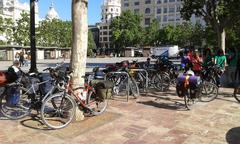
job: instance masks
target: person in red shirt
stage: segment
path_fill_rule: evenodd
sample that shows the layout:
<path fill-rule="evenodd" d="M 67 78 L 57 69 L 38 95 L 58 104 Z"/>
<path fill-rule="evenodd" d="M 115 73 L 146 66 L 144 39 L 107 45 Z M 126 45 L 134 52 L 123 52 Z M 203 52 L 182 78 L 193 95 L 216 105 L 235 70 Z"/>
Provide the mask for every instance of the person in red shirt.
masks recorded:
<path fill-rule="evenodd" d="M 195 75 L 199 75 L 202 69 L 202 62 L 203 62 L 201 57 L 200 57 L 198 52 L 194 52 L 193 55 L 191 62 L 192 62 L 192 70 L 194 71 Z"/>

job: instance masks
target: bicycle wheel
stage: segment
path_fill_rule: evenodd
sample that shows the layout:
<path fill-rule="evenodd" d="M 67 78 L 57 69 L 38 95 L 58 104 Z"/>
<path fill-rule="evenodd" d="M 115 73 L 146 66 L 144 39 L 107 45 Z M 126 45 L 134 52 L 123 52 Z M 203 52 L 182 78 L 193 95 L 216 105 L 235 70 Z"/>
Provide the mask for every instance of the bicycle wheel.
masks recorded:
<path fill-rule="evenodd" d="M 195 98 L 191 98 L 189 94 L 185 94 L 184 99 L 185 105 L 188 110 L 192 110 L 191 109 L 194 103 L 195 104 L 196 103 L 196 99 Z"/>
<path fill-rule="evenodd" d="M 136 99 L 139 95 L 139 89 L 137 84 L 134 78 L 130 78 L 129 85 L 130 94 L 132 94 Z"/>
<path fill-rule="evenodd" d="M 7 88 L 3 88 L 5 89 L 1 96 L 0 97 L 0 105 L 1 113 L 6 117 L 10 119 L 15 120 L 20 119 L 30 114 L 31 99 L 30 101 L 28 94 L 25 88 L 21 87 L 19 87 L 20 96 L 18 100 L 14 103 L 10 102 L 10 97 L 11 97 L 7 91 L 11 88 L 9 87 Z"/>
<path fill-rule="evenodd" d="M 124 77 L 126 78 L 123 79 L 119 77 L 119 80 L 118 78 L 117 83 L 114 83 L 113 91 L 113 95 L 120 96 L 126 96 L 127 92 L 128 87 L 127 89 L 128 78 Z"/>
<path fill-rule="evenodd" d="M 104 113 L 106 109 L 108 104 L 108 100 L 99 96 L 95 95 L 97 94 L 92 91 L 90 91 L 87 97 L 87 106 L 91 111 L 93 115 L 99 115 L 103 113 L 103 111 Z"/>
<path fill-rule="evenodd" d="M 164 73 L 159 73 L 161 74 L 156 74 L 153 79 L 154 84 L 156 89 L 160 90 L 161 91 L 165 91 L 169 89 L 170 83 L 170 79 L 168 75 Z"/>
<path fill-rule="evenodd" d="M 214 85 L 216 84 L 210 82 L 204 81 L 201 85 L 199 91 L 199 97 L 200 101 L 205 102 L 209 102 L 215 99 L 218 95 L 218 89 L 217 85 Z"/>
<path fill-rule="evenodd" d="M 76 111 L 76 105 L 75 101 L 72 97 L 67 94 L 63 92 L 59 93 L 57 93 L 47 98 L 43 103 L 41 109 L 41 117 L 43 121 L 44 124 L 53 129 L 60 129 L 66 127 L 72 121 Z"/>
<path fill-rule="evenodd" d="M 235 89 L 234 87 L 234 91 L 233 95 L 236 100 L 240 103 L 240 87 L 236 87 Z"/>

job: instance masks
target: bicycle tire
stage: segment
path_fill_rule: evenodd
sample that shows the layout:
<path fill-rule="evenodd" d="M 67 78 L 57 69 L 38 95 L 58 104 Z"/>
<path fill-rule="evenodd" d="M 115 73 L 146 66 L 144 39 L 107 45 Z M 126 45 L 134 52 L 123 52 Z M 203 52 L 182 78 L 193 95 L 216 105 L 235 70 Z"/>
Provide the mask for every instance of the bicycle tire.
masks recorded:
<path fill-rule="evenodd" d="M 235 86 L 233 95 L 236 100 L 240 103 L 240 87 L 236 87 Z"/>
<path fill-rule="evenodd" d="M 16 120 L 21 119 L 25 117 L 30 114 L 31 108 L 30 110 L 31 102 L 28 96 L 28 95 L 23 87 L 19 87 L 20 95 L 19 99 L 17 103 L 18 104 L 10 104 L 7 99 L 10 97 L 7 93 L 7 88 L 5 88 L 4 92 L 1 94 L 0 99 L 0 105 L 1 113 L 6 117 L 12 120 Z"/>
<path fill-rule="evenodd" d="M 101 96 L 97 96 L 94 92 L 93 94 L 93 91 L 91 91 L 88 93 L 87 100 L 87 107 L 91 110 L 92 114 L 92 115 L 96 116 L 101 114 L 104 113 L 108 105 L 108 99 L 100 97 Z"/>
<path fill-rule="evenodd" d="M 134 78 L 130 78 L 129 85 L 129 89 L 132 95 L 136 98 L 139 96 L 139 90 L 136 80 Z"/>
<path fill-rule="evenodd" d="M 205 81 L 201 84 L 199 94 L 199 100 L 203 102 L 208 102 L 212 101 L 217 98 L 218 94 L 218 89 L 217 85 L 214 85 L 216 84 L 209 82 Z"/>
<path fill-rule="evenodd" d="M 61 93 L 57 93 L 47 98 L 43 103 L 41 109 L 41 119 L 42 119 L 44 124 L 48 126 L 49 128 L 54 129 L 60 129 L 65 127 L 71 123 L 75 115 L 76 111 L 76 104 L 74 99 L 69 95 L 63 92 L 59 92 Z M 66 118 L 66 120 L 65 121 L 62 119 Z M 49 119 L 48 117 L 49 115 Z"/>
<path fill-rule="evenodd" d="M 153 78 L 153 80 L 155 88 L 161 91 L 165 91 L 169 89 L 170 85 L 170 79 L 168 75 L 169 74 L 161 73 L 160 74 L 156 74 Z"/>
<path fill-rule="evenodd" d="M 194 103 L 195 103 L 195 99 L 191 98 L 189 94 L 185 94 L 184 97 L 184 102 L 187 109 L 187 110 L 191 110 Z"/>

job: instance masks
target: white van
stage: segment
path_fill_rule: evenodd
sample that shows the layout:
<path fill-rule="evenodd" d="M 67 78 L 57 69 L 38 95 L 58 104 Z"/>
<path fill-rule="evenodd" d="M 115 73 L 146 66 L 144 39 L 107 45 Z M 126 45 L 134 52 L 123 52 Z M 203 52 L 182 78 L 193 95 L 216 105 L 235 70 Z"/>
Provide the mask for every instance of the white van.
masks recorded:
<path fill-rule="evenodd" d="M 170 58 L 174 58 L 178 57 L 179 49 L 180 48 L 176 45 L 172 46 L 167 46 L 157 47 L 151 48 L 152 57 L 155 57 L 166 56 Z"/>

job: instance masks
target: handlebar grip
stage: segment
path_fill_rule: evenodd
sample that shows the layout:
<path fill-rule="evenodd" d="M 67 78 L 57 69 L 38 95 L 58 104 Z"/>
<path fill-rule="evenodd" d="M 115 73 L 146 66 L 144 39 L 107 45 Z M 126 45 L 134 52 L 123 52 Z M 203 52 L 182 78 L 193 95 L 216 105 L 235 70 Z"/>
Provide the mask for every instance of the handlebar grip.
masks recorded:
<path fill-rule="evenodd" d="M 46 71 L 52 69 L 49 67 L 45 69 L 42 71 Z"/>

